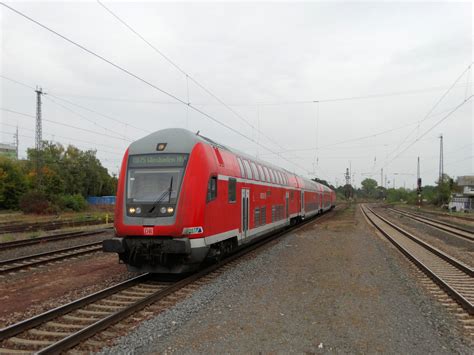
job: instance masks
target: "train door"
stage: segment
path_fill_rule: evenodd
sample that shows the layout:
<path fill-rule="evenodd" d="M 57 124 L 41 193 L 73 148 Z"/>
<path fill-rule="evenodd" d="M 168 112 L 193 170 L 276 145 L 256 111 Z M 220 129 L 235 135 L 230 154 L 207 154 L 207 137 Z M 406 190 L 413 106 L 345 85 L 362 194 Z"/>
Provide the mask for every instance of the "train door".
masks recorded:
<path fill-rule="evenodd" d="M 304 195 L 304 191 L 301 191 L 301 214 L 304 215 L 305 215 L 305 208 Z"/>
<path fill-rule="evenodd" d="M 250 192 L 249 194 L 249 189 L 242 189 L 241 198 L 241 210 L 242 208 L 241 215 L 241 225 L 242 237 L 244 240 L 247 236 L 247 233 L 249 225 L 249 198 Z"/>
<path fill-rule="evenodd" d="M 286 204 L 286 218 L 287 218 L 291 217 L 289 215 L 289 193 L 287 190 L 285 198 Z"/>

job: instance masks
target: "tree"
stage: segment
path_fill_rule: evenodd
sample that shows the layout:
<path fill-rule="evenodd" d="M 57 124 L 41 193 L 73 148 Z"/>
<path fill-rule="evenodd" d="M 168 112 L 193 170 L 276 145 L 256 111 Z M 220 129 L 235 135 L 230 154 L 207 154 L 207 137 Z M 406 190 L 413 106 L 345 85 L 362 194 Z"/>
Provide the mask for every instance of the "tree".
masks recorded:
<path fill-rule="evenodd" d="M 437 184 L 435 196 L 433 196 L 433 200 L 432 202 L 437 205 L 440 206 L 444 205 L 448 203 L 452 193 L 454 186 L 453 179 L 450 178 L 447 174 L 443 174 L 442 178 L 438 179 Z"/>
<path fill-rule="evenodd" d="M 374 198 L 377 197 L 378 194 L 376 190 L 377 186 L 377 181 L 373 179 L 369 178 L 365 178 L 361 183 L 362 187 L 362 191 L 365 196 Z"/>
<path fill-rule="evenodd" d="M 17 209 L 19 206 L 19 200 L 21 196 L 27 189 L 27 185 L 25 175 L 19 162 L 5 157 L 0 157 L 0 209 Z"/>

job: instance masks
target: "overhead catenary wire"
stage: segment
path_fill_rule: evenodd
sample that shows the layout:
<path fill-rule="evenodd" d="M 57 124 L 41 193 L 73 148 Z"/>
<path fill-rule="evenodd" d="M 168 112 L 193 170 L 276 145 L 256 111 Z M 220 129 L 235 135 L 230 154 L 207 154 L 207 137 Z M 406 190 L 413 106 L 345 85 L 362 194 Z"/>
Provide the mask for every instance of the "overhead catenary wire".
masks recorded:
<path fill-rule="evenodd" d="M 122 154 L 101 149 L 98 149 L 94 147 L 95 148 L 83 148 L 81 149 L 86 149 L 86 151 L 94 151 L 96 152 L 110 154 L 118 156 L 122 156 Z M 48 141 L 59 144 L 64 145 L 64 143 L 59 141 L 53 138 L 57 135 L 51 134 L 47 134 L 53 137 L 52 139 L 48 140 Z M 18 134 L 19 137 L 32 139 L 33 140 L 36 138 L 33 136 L 22 134 Z M 16 132 L 12 132 L 0 130 L 0 133 L 11 135 L 16 134 Z M 117 160 L 115 161 L 120 161 L 120 158 L 113 158 Z"/>
<path fill-rule="evenodd" d="M 257 131 L 271 142 L 276 145 L 282 148 L 281 144 L 270 137 L 263 132 L 257 127 L 239 113 L 234 110 L 231 106 L 226 103 L 202 84 L 178 65 L 170 58 L 166 55 L 137 31 L 102 2 L 100 0 L 96 0 L 98 4 L 102 7 L 111 15 L 118 21 L 124 25 L 124 26 L 138 37 L 151 48 L 162 57 L 182 74 L 186 77 L 187 84 L 188 86 L 188 80 L 192 81 L 196 85 L 205 92 L 213 98 L 221 105 L 227 109 L 242 121 L 245 123 L 255 131 Z M 189 88 L 187 88 L 188 94 L 188 105 L 189 103 Z"/>
<path fill-rule="evenodd" d="M 50 97 L 45 96 L 47 99 L 54 104 L 73 114 L 85 120 L 102 129 L 106 131 L 117 135 L 117 138 L 123 139 L 125 141 L 131 142 L 132 140 L 128 138 L 124 135 L 120 133 L 101 125 L 93 120 L 92 120 L 77 112 L 57 102 L 53 99 Z"/>
<path fill-rule="evenodd" d="M 431 115 L 438 106 L 444 99 L 449 93 L 457 84 L 461 79 L 464 75 L 465 73 L 469 71 L 471 67 L 474 62 L 471 62 L 467 67 L 456 79 L 452 84 L 435 103 L 425 115 L 422 119 L 417 122 L 417 127 L 411 131 L 408 135 L 406 135 L 400 144 L 392 151 L 388 154 L 386 158 L 390 157 L 393 154 L 398 151 L 403 144 L 407 141 L 412 134 L 418 130 L 420 124 L 424 122 L 428 119 L 429 119 Z"/>
<path fill-rule="evenodd" d="M 115 139 L 122 141 L 123 141 L 123 138 L 110 135 L 104 133 L 91 130 L 76 126 L 43 118 L 41 120 L 45 121 L 58 125 L 64 126 L 70 128 L 79 130 L 90 133 Z M 7 112 L 8 112 L 22 116 L 32 118 L 36 118 L 36 116 L 9 109 L 8 108 L 0 107 L 0 110 Z"/>
<path fill-rule="evenodd" d="M 114 122 L 122 124 L 128 126 L 126 127 L 131 127 L 146 133 L 151 133 L 151 132 L 142 128 L 135 126 L 134 125 L 124 121 L 115 118 L 84 106 L 63 98 L 48 91 L 47 95 L 56 99 L 64 102 L 87 111 L 103 117 Z M 4 79 L 33 90 L 37 90 L 32 86 L 27 84 L 19 81 L 7 76 L 0 74 L 0 78 Z"/>
<path fill-rule="evenodd" d="M 266 146 L 256 142 L 255 140 L 236 129 L 221 121 L 204 111 L 196 107 L 173 94 L 165 90 L 145 79 L 106 58 L 103 56 L 93 51 L 74 41 L 54 30 L 16 9 L 2 2 L 0 4 L 22 17 L 61 38 L 71 44 L 75 46 L 126 74 L 147 85 L 159 92 L 185 105 L 187 105 L 193 110 L 205 117 L 236 134 L 249 141 L 260 146 L 266 150 L 278 155 L 279 154 Z M 280 157 L 292 165 L 296 166 L 309 174 L 310 172 L 305 168 L 284 157 Z"/>
<path fill-rule="evenodd" d="M 54 133 L 46 133 L 47 135 L 62 138 L 71 142 L 76 142 L 81 143 L 92 144 L 95 146 L 100 146 L 113 149 L 117 149 L 117 147 L 115 146 L 106 145 L 101 143 L 84 140 L 56 134 Z M 2 122 L 2 126 L 3 125 L 15 128 L 18 127 L 19 129 L 28 131 L 35 132 L 35 130 L 27 127 Z M 113 154 L 118 154 L 123 155 L 123 154 L 122 150 L 118 150 Z"/>
<path fill-rule="evenodd" d="M 412 142 L 388 162 L 382 167 L 384 168 L 394 160 L 397 158 L 411 147 L 427 134 L 444 121 L 449 118 L 453 114 L 460 108 L 473 98 L 473 94 L 467 98 L 463 100 L 460 104 L 450 111 L 449 113 L 439 120 L 427 130 L 424 132 L 419 136 Z"/>

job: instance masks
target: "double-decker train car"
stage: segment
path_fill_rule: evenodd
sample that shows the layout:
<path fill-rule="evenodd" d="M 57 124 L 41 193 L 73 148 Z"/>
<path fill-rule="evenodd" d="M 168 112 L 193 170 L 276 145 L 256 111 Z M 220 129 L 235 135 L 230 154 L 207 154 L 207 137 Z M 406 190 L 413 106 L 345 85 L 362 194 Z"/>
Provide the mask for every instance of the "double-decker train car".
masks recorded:
<path fill-rule="evenodd" d="M 335 206 L 335 192 L 325 186 L 221 145 L 207 138 L 183 129 L 165 129 L 151 134 L 131 144 L 124 155 L 118 182 L 115 215 L 115 237 L 103 241 L 104 252 L 116 252 L 131 271 L 143 271 L 159 273 L 181 273 L 196 270 L 205 259 L 216 259 L 261 236 L 329 210 Z"/>

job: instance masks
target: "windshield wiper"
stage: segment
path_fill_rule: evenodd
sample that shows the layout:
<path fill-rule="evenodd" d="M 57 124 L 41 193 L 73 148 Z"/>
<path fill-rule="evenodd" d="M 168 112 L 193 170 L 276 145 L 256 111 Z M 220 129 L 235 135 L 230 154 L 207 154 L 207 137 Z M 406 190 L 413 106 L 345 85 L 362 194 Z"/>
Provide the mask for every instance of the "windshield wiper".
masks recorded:
<path fill-rule="evenodd" d="M 171 176 L 170 182 L 170 186 L 168 190 L 164 191 L 163 192 L 153 203 L 153 205 L 149 211 L 147 212 L 149 213 L 153 212 L 159 203 L 164 199 L 167 194 L 169 195 L 169 202 L 170 202 L 172 190 L 173 182 L 173 176 Z"/>

